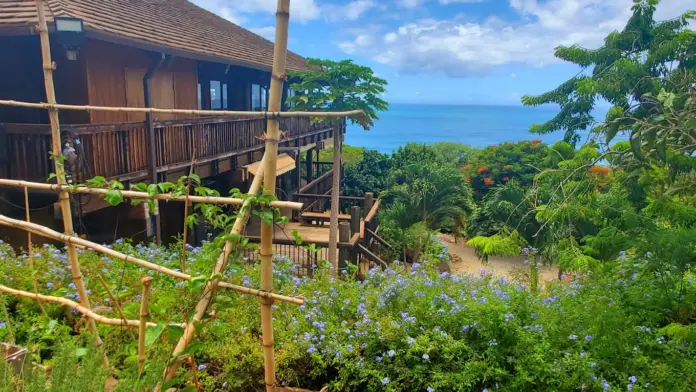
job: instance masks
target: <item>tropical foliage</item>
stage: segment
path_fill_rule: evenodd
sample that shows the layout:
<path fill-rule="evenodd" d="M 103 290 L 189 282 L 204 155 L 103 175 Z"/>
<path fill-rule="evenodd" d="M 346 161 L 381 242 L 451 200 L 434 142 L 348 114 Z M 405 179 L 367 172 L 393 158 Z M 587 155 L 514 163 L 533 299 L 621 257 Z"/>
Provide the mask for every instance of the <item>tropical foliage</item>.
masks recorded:
<path fill-rule="evenodd" d="M 312 69 L 305 71 L 290 72 L 291 81 L 290 88 L 297 94 L 287 98 L 287 102 L 292 105 L 293 109 L 299 111 L 325 110 L 329 111 L 362 110 L 366 115 L 351 118 L 352 122 L 360 125 L 366 130 L 370 129 L 375 120 L 379 118 L 378 113 L 387 110 L 388 104 L 381 96 L 386 90 L 387 81 L 377 77 L 369 67 L 358 65 L 349 60 L 338 61 L 315 59 L 308 59 L 308 66 Z"/>

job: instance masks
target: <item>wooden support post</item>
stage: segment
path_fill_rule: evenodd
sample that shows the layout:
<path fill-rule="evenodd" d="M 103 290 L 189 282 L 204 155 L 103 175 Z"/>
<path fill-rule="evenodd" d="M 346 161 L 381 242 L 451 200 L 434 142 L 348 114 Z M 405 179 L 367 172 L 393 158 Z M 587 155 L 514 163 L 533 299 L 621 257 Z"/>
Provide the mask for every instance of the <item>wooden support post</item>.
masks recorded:
<path fill-rule="evenodd" d="M 339 267 L 337 260 L 338 220 L 340 197 L 341 157 L 341 135 L 338 130 L 340 125 L 339 121 L 333 121 L 333 128 L 334 139 L 333 146 L 333 170 L 331 194 L 330 216 L 329 235 L 328 261 L 334 268 L 336 273 Z"/>
<path fill-rule="evenodd" d="M 157 169 L 156 136 L 153 117 L 152 113 L 146 113 L 145 119 L 146 125 L 146 144 L 147 150 L 148 178 L 151 184 L 158 184 Z M 152 107 L 151 81 L 153 74 L 163 65 L 165 58 L 165 54 L 161 53 L 159 58 L 155 59 L 146 71 L 143 78 L 144 104 L 145 107 Z M 154 227 L 156 242 L 159 246 L 161 243 L 161 219 L 158 212 L 154 212 L 151 216 L 149 224 Z"/>
<path fill-rule="evenodd" d="M 350 215 L 351 217 L 350 222 L 351 236 L 357 233 L 360 233 L 361 215 L 361 208 L 358 206 L 353 206 L 350 210 Z"/>
<path fill-rule="evenodd" d="M 148 303 L 150 295 L 150 288 L 153 278 L 151 277 L 144 277 L 141 281 L 143 287 L 142 289 L 142 293 L 139 317 L 140 316 L 138 348 L 138 375 L 143 372 L 145 360 L 145 341 L 148 317 L 149 317 L 149 310 Z"/>
<path fill-rule="evenodd" d="M 39 24 L 38 29 L 40 38 L 45 89 L 47 104 L 56 105 L 55 90 L 53 80 L 53 74 L 54 64 L 51 58 L 49 36 L 43 0 L 36 0 Z M 56 173 L 57 182 L 61 185 L 66 185 L 66 179 L 62 155 L 59 118 L 57 110 L 53 108 L 48 110 L 51 132 L 52 152 Z M 90 309 L 90 304 L 88 295 L 86 291 L 75 245 L 68 244 L 67 249 L 73 278 L 83 307 Z M 72 236 L 75 235 L 73 226 L 69 192 L 63 191 L 59 193 L 60 206 L 65 234 Z M 90 318 L 87 322 L 88 327 L 94 337 L 96 347 L 101 349 L 103 342 L 99 335 L 95 321 Z M 103 354 L 102 361 L 105 368 L 109 368 L 108 358 Z"/>
<path fill-rule="evenodd" d="M 350 241 L 351 235 L 351 225 L 347 222 L 340 222 L 338 227 L 339 235 L 339 241 L 342 243 L 346 243 Z M 338 268 L 342 270 L 347 267 L 347 262 L 350 258 L 349 251 L 347 248 L 340 248 L 338 255 Z"/>
<path fill-rule="evenodd" d="M 312 149 L 306 151 L 306 178 L 307 184 L 311 183 L 313 179 L 313 158 Z"/>
<path fill-rule="evenodd" d="M 370 192 L 366 192 L 364 196 L 365 197 L 364 201 L 363 216 L 365 217 L 368 215 L 374 204 L 374 193 Z"/>

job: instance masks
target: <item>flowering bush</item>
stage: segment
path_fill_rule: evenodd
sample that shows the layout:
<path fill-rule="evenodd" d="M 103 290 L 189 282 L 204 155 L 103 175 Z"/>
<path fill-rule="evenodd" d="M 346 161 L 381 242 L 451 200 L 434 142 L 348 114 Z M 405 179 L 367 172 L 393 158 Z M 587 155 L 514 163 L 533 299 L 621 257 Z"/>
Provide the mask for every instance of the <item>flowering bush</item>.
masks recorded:
<path fill-rule="evenodd" d="M 287 295 L 305 295 L 306 303 L 302 306 L 279 303 L 274 304 L 274 333 L 278 383 L 317 389 L 327 384 L 334 391 L 558 391 L 689 390 L 696 382 L 696 348 L 680 328 L 665 324 L 664 306 L 677 292 L 664 293 L 664 288 L 653 284 L 651 262 L 624 254 L 616 263 L 567 283 L 552 282 L 545 292 L 533 293 L 525 286 L 495 279 L 483 270 L 479 276 L 440 274 L 436 267 L 438 258 L 447 256 L 446 245 L 431 245 L 438 256 L 424 263 L 408 266 L 397 263 L 385 271 L 372 269 L 363 281 L 335 277 L 327 270 L 318 270 L 313 277 L 297 277 L 290 259 L 276 258 L 274 269 L 275 291 Z M 263 390 L 263 372 L 259 306 L 256 298 L 219 291 L 209 319 L 199 326 L 193 356 L 198 379 L 205 390 Z M 133 338 L 120 328 L 101 326 L 108 353 L 118 368 L 119 390 L 147 390 L 156 383 L 175 341 L 165 333 L 151 344 L 145 375 L 137 379 Z M 111 283 L 127 312 L 136 311 L 141 270 L 85 251 L 80 255 L 88 277 L 102 267 L 105 279 Z M 154 322 L 183 320 L 187 307 L 201 294 L 189 284 L 180 287 L 171 279 L 155 274 L 152 303 Z M 25 321 L 41 319 L 32 301 L 12 299 L 10 305 L 20 344 L 30 347 L 45 334 L 31 334 L 43 322 L 30 325 Z M 21 288 L 27 284 L 25 259 L 2 246 L 3 283 Z M 172 268 L 178 265 L 178 247 L 159 248 L 122 243 L 114 246 Z M 41 292 L 72 294 L 67 273 L 49 269 L 37 275 Z M 234 263 L 226 273 L 228 281 L 258 287 L 260 274 L 256 266 Z M 189 263 L 193 271 L 209 269 L 215 254 L 211 245 L 190 250 Z M 37 268 L 67 269 L 61 252 L 50 247 L 40 249 Z M 49 315 L 59 322 L 58 340 L 76 339 L 65 326 L 74 325 L 61 309 L 48 304 Z M 691 273 L 686 273 L 679 294 L 690 301 L 696 291 Z M 94 303 L 108 303 L 93 279 L 87 281 Z M 186 375 L 193 369 L 182 369 L 182 386 L 193 381 Z M 101 313 L 119 317 L 106 307 Z"/>

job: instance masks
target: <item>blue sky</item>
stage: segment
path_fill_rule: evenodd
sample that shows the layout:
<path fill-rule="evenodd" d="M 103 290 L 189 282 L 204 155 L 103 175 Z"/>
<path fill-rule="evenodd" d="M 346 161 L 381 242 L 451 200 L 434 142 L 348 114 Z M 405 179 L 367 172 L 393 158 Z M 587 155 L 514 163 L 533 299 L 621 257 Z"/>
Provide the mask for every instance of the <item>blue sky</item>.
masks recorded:
<path fill-rule="evenodd" d="M 477 104 L 519 105 L 522 94 L 537 94 L 553 88 L 579 71 L 576 67 L 553 58 L 553 47 L 578 43 L 587 48 L 598 47 L 609 32 L 623 27 L 630 16 L 632 0 L 291 0 L 290 49 L 303 56 L 338 60 L 348 58 L 370 67 L 389 83 L 386 99 L 392 103 Z M 197 4 L 263 36 L 272 39 L 274 32 L 274 14 L 277 0 L 191 0 Z M 691 0 L 663 0 L 656 13 L 659 19 L 674 18 L 696 4 Z"/>

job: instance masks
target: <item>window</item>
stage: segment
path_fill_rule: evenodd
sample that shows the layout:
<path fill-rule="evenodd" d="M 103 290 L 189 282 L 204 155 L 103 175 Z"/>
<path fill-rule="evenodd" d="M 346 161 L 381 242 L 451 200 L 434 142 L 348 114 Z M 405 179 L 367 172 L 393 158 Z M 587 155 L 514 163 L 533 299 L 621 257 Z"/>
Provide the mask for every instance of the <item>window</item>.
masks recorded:
<path fill-rule="evenodd" d="M 267 96 L 268 92 L 266 88 L 260 85 L 256 84 L 251 84 L 251 107 L 252 111 L 263 111 L 267 109 Z"/>
<path fill-rule="evenodd" d="M 210 88 L 211 110 L 219 110 L 223 108 L 223 95 L 220 81 L 210 80 Z"/>
<path fill-rule="evenodd" d="M 288 98 L 296 96 L 295 90 L 289 89 L 288 88 L 287 97 Z M 296 107 L 294 102 L 289 102 L 285 101 L 287 102 L 287 107 L 290 108 Z"/>
<path fill-rule="evenodd" d="M 198 109 L 203 109 L 202 102 L 202 88 L 200 83 L 198 83 L 197 86 L 197 95 L 198 105 Z"/>
<path fill-rule="evenodd" d="M 227 83 L 223 83 L 222 86 L 222 109 L 226 109 L 225 110 L 229 108 L 228 103 L 228 87 Z"/>

